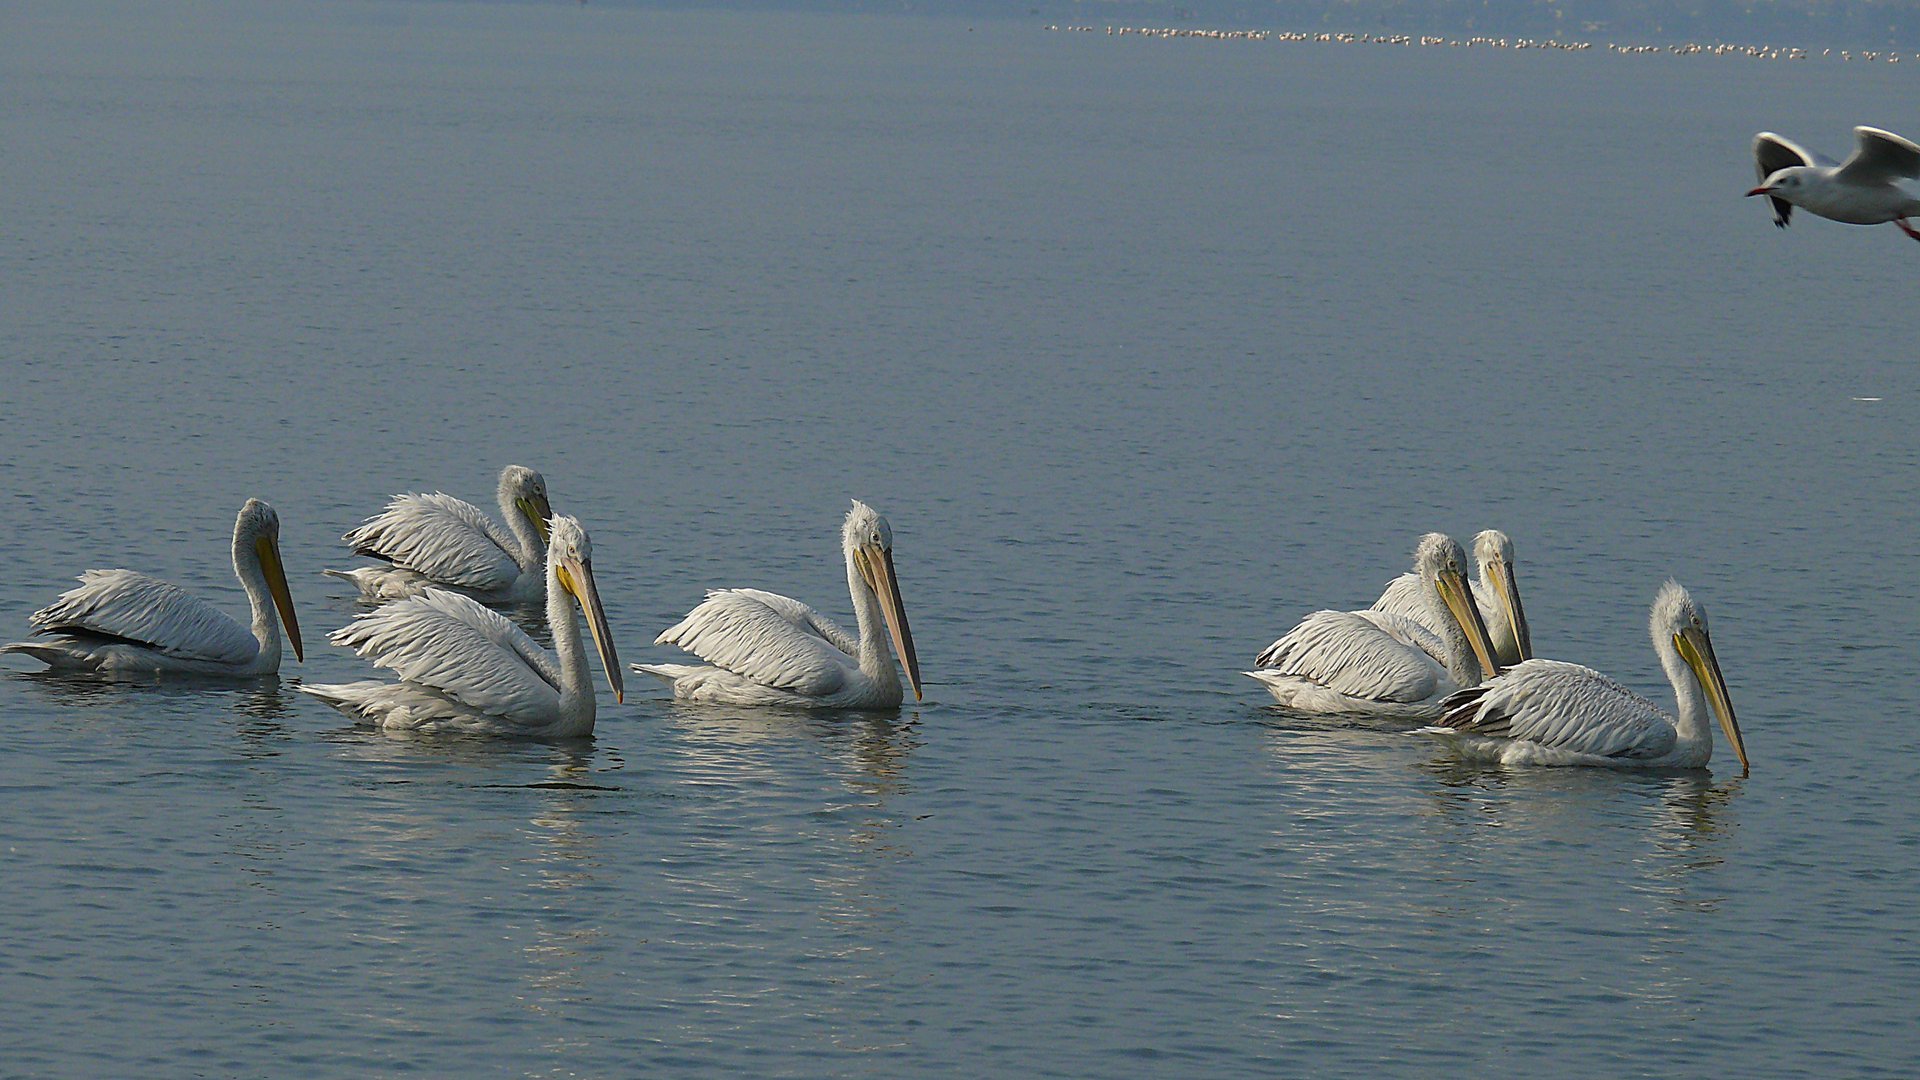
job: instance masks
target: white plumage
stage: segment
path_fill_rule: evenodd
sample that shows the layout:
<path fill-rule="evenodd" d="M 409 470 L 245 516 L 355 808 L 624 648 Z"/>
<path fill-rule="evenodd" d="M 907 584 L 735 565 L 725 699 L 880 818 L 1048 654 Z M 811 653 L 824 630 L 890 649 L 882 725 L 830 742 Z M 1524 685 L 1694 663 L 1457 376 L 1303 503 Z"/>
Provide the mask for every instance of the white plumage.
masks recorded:
<path fill-rule="evenodd" d="M 706 661 L 705 665 L 668 664 L 634 665 L 634 669 L 668 681 L 676 696 L 685 700 L 738 705 L 780 705 L 816 708 L 893 708 L 904 700 L 900 679 L 883 635 L 890 634 L 917 700 L 922 695 L 918 663 L 894 573 L 889 523 L 872 509 L 855 500 L 843 527 L 843 550 L 859 633 L 853 636 L 804 603 L 781 595 L 752 589 L 715 590 L 678 623 L 664 631 L 654 643 L 675 645 Z"/>
<path fill-rule="evenodd" d="M 1511 764 L 1689 768 L 1703 766 L 1710 760 L 1713 739 L 1705 714 L 1715 713 L 1744 769 L 1748 766 L 1743 742 L 1708 632 L 1705 612 L 1678 583 L 1668 582 L 1656 597 L 1648 621 L 1653 644 L 1677 697 L 1678 718 L 1599 672 L 1581 665 L 1542 659 L 1531 660 L 1482 685 L 1461 691 L 1447 700 L 1439 725 L 1420 730 L 1453 742 L 1465 757 Z"/>
<path fill-rule="evenodd" d="M 251 627 L 242 625 L 208 603 L 167 582 L 125 569 L 85 571 L 79 585 L 29 617 L 35 631 L 51 640 L 11 643 L 0 649 L 32 656 L 56 668 L 116 672 L 172 672 L 240 676 L 277 673 L 282 656 L 281 617 L 298 658 L 303 650 L 278 550 L 279 520 L 272 506 L 250 498 L 236 517 L 232 549 L 234 570 L 251 604 Z"/>
<path fill-rule="evenodd" d="M 1421 623 L 1396 613 L 1370 610 L 1351 612 L 1323 611 L 1310 614 L 1256 657 L 1257 669 L 1245 673 L 1263 684 L 1280 704 L 1303 712 L 1364 714 L 1411 719 L 1437 717 L 1441 698 L 1496 671 L 1486 630 L 1465 586 L 1465 553 L 1454 540 L 1434 532 L 1423 537 L 1415 553 L 1415 576 L 1427 608 L 1425 620 L 1440 629 L 1438 636 Z"/>
<path fill-rule="evenodd" d="M 1838 222 L 1868 225 L 1893 222 L 1910 237 L 1920 240 L 1920 233 L 1905 220 L 1920 213 L 1920 200 L 1901 187 L 1899 181 L 1920 177 L 1920 146 L 1896 134 L 1872 127 L 1855 127 L 1856 151 L 1844 162 L 1838 164 L 1772 132 L 1760 132 L 1753 141 L 1756 174 L 1762 183 L 1746 193 L 1750 196 L 1767 195 L 1777 227 L 1788 226 L 1794 206 Z"/>
<path fill-rule="evenodd" d="M 1498 530 L 1483 530 L 1474 538 L 1474 559 L 1478 573 L 1472 583 L 1472 598 L 1489 632 L 1496 660 L 1504 668 L 1532 657 L 1530 633 L 1514 571 L 1513 547 L 1509 536 Z M 1376 611 L 1392 612 L 1414 620 L 1437 634 L 1441 626 L 1429 623 L 1431 607 L 1417 573 L 1406 573 L 1390 581 L 1372 607 Z"/>
<path fill-rule="evenodd" d="M 345 534 L 343 540 L 358 554 L 382 560 L 388 565 L 324 572 L 353 582 L 367 600 L 386 600 L 415 595 L 429 587 L 455 590 L 489 603 L 530 603 L 543 599 L 544 567 L 551 510 L 544 478 L 536 471 L 515 464 L 501 471 L 496 494 L 505 528 L 473 504 L 442 493 L 396 495 L 383 512 Z"/>
<path fill-rule="evenodd" d="M 330 636 L 332 643 L 352 648 L 378 666 L 393 670 L 403 681 L 308 685 L 298 688 L 389 730 L 439 731 L 563 738 L 592 734 L 597 704 L 575 613 L 576 605 L 582 610 L 617 700 L 623 700 L 622 676 L 593 578 L 590 540 L 576 519 L 553 517 L 546 563 L 547 610 L 558 662 L 508 619 L 466 596 L 432 588 L 369 612 Z"/>

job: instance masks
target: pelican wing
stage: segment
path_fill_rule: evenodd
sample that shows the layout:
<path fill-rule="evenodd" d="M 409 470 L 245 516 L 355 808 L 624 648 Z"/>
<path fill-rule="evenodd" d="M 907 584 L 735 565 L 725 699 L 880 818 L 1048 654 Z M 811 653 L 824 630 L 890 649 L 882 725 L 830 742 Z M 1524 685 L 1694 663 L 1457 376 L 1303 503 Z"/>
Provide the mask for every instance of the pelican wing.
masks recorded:
<path fill-rule="evenodd" d="M 1474 734 L 1523 740 L 1576 753 L 1613 757 L 1657 757 L 1669 751 L 1677 738 L 1672 722 L 1653 703 L 1589 667 L 1557 661 L 1536 659 L 1521 663 L 1490 682 L 1454 693 L 1441 704 L 1445 712 L 1438 724 Z"/>
<path fill-rule="evenodd" d="M 440 582 L 479 591 L 510 587 L 522 573 L 511 552 L 517 545 L 485 513 L 471 503 L 442 493 L 397 495 L 383 512 L 345 534 L 343 539 L 359 554 L 386 560 Z"/>
<path fill-rule="evenodd" d="M 334 644 L 352 648 L 375 664 L 393 670 L 401 679 L 429 686 L 480 712 L 500 716 L 544 715 L 557 709 L 560 695 L 560 674 L 542 648 L 508 619 L 465 596 L 431 588 L 417 596 L 396 601 L 364 615 L 329 636 Z"/>
<path fill-rule="evenodd" d="M 716 666 L 764 685 L 808 696 L 822 696 L 840 689 L 855 662 L 847 645 L 857 649 L 857 641 L 808 606 L 790 598 L 757 590 L 736 589 L 713 591 L 681 621 L 661 633 L 654 644 L 672 644 Z"/>
<path fill-rule="evenodd" d="M 1861 126 L 1854 129 L 1858 145 L 1855 151 L 1840 167 L 1835 179 L 1857 184 L 1886 184 L 1898 179 L 1920 177 L 1920 146 L 1898 135 L 1876 128 Z"/>
<path fill-rule="evenodd" d="M 759 601 L 791 621 L 799 628 L 817 633 L 837 648 L 851 656 L 858 655 L 859 645 L 857 638 L 807 604 L 784 595 L 753 589 L 738 589 L 733 591 Z"/>
<path fill-rule="evenodd" d="M 174 656 L 223 664 L 243 664 L 255 658 L 260 647 L 250 630 L 208 603 L 167 582 L 124 569 L 86 571 L 80 578 L 81 586 L 63 593 L 54 603 L 34 613 L 29 620 L 37 633 L 118 638 Z"/>
<path fill-rule="evenodd" d="M 1311 614 L 1259 655 L 1256 664 L 1306 678 L 1340 693 L 1383 702 L 1419 702 L 1435 695 L 1443 671 L 1426 651 L 1408 639 L 1417 632 L 1434 637 L 1412 621 L 1391 613 L 1318 611 Z"/>

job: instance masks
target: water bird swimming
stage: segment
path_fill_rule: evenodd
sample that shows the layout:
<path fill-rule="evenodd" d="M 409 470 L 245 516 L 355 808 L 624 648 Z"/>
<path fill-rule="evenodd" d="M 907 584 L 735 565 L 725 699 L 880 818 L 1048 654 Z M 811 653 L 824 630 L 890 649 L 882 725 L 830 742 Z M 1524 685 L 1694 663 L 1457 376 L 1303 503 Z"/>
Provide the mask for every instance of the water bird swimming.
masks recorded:
<path fill-rule="evenodd" d="M 890 526 L 884 517 L 855 499 L 842 529 L 843 552 L 859 635 L 857 639 L 801 601 L 754 589 L 714 590 L 680 622 L 662 632 L 654 644 L 673 644 L 708 662 L 704 665 L 658 664 L 632 666 L 669 683 L 676 697 L 689 701 L 736 705 L 779 705 L 818 708 L 896 708 L 903 700 L 901 682 L 882 632 L 889 634 L 917 701 L 923 697 L 919 666 L 894 571 Z"/>
<path fill-rule="evenodd" d="M 1895 181 L 1920 177 L 1920 146 L 1902 137 L 1875 127 L 1855 127 L 1856 151 L 1843 163 L 1835 163 L 1771 132 L 1761 132 L 1752 140 L 1756 171 L 1762 183 L 1745 194 L 1749 197 L 1763 195 L 1769 198 L 1776 226 L 1786 228 L 1795 206 L 1838 222 L 1867 225 L 1893 222 L 1910 237 L 1920 241 L 1920 232 L 1907 222 L 1907 217 L 1920 214 L 1920 201 Z"/>
<path fill-rule="evenodd" d="M 279 550 L 279 519 L 272 505 L 249 498 L 236 517 L 232 543 L 233 569 L 251 604 L 250 628 L 173 584 L 126 569 L 89 570 L 80 577 L 81 584 L 29 618 L 35 632 L 51 639 L 0 645 L 0 652 L 19 652 L 41 660 L 52 668 L 127 673 L 172 672 L 245 677 L 277 673 L 282 658 L 281 621 L 297 658 L 303 659 L 301 640 Z"/>
<path fill-rule="evenodd" d="M 396 495 L 382 512 L 342 536 L 355 553 L 384 561 L 387 565 L 323 572 L 353 582 L 366 600 L 381 601 L 416 595 L 428 587 L 454 590 L 487 603 L 535 603 L 544 597 L 548 522 L 553 513 L 542 474 L 524 466 L 510 465 L 500 472 L 496 495 L 504 528 L 471 503 L 441 493 Z"/>
<path fill-rule="evenodd" d="M 1488 629 L 1496 660 L 1504 668 L 1532 657 L 1530 634 L 1515 575 L 1512 540 L 1502 531 L 1489 529 L 1476 534 L 1473 551 L 1478 573 L 1471 586 L 1474 603 Z M 1437 635 L 1443 633 L 1443 623 L 1432 622 L 1432 610 L 1416 573 L 1408 572 L 1390 581 L 1370 610 L 1396 613 L 1412 619 Z"/>
<path fill-rule="evenodd" d="M 1714 743 L 1706 712 L 1714 713 L 1746 775 L 1749 766 L 1743 740 L 1709 634 L 1705 610 L 1679 584 L 1669 581 L 1661 588 L 1650 610 L 1649 627 L 1654 649 L 1676 694 L 1677 719 L 1599 672 L 1577 664 L 1539 659 L 1527 661 L 1482 685 L 1461 690 L 1443 703 L 1443 715 L 1436 725 L 1419 730 L 1453 742 L 1465 757 L 1516 765 L 1696 768 L 1708 764 Z"/>
<path fill-rule="evenodd" d="M 1429 622 L 1440 628 L 1439 636 L 1407 616 L 1385 611 L 1318 611 L 1307 616 L 1256 658 L 1257 669 L 1244 673 L 1262 683 L 1280 704 L 1302 712 L 1371 714 L 1376 716 L 1414 719 L 1438 717 L 1442 698 L 1498 673 L 1488 634 L 1465 580 L 1466 555 L 1458 543 L 1441 533 L 1423 535 L 1415 552 L 1414 569 Z"/>
<path fill-rule="evenodd" d="M 330 636 L 330 640 L 396 672 L 402 681 L 302 685 L 296 688 L 388 730 L 509 735 L 552 739 L 582 737 L 593 733 L 597 702 L 574 610 L 582 610 L 616 700 L 623 701 L 623 677 L 594 579 L 590 539 L 578 520 L 563 515 L 552 518 L 545 567 L 548 618 L 558 662 L 509 619 L 464 595 L 432 588 L 369 612 Z"/>

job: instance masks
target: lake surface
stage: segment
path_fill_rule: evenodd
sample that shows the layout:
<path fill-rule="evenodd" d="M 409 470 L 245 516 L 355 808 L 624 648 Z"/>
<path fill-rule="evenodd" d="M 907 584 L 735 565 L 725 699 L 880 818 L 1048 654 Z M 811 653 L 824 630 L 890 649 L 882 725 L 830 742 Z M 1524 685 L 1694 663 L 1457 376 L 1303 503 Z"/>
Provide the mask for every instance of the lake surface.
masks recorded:
<path fill-rule="evenodd" d="M 234 612 L 245 606 L 226 561 L 234 511 L 251 494 L 275 503 L 309 655 L 260 685 L 121 685 L 43 677 L 17 657 L 0 673 L 0 1072 L 25 1075 L 1393 1075 L 1911 1075 L 1920 962 L 1915 556 L 1920 248 L 1896 232 L 1799 218 L 1782 234 L 1752 199 L 1748 139 L 1763 127 L 1844 154 L 1853 123 L 1920 130 L 1916 66 L 1119 38 L 1006 23 L 412 3 L 79 3 L 0 12 L 0 365 L 4 641 L 83 568 L 125 565 L 179 581 Z M 441 489 L 486 503 L 503 463 L 543 469 L 557 508 L 584 519 L 623 660 L 672 659 L 649 641 L 715 585 L 760 585 L 850 616 L 836 534 L 850 496 L 888 514 L 929 698 L 892 716 L 819 717 L 678 707 L 637 674 L 588 742 L 558 746 L 377 736 L 289 687 L 371 673 L 323 637 L 357 610 L 321 567 L 349 565 L 337 536 L 397 491 Z M 1755 765 L 1655 776 L 1466 767 L 1419 738 L 1283 714 L 1239 671 L 1306 611 L 1365 605 L 1430 529 L 1465 537 L 1492 525 L 1512 533 L 1538 652 L 1592 664 L 1669 703 L 1644 625 L 1658 583 L 1675 575 L 1706 605 Z"/>

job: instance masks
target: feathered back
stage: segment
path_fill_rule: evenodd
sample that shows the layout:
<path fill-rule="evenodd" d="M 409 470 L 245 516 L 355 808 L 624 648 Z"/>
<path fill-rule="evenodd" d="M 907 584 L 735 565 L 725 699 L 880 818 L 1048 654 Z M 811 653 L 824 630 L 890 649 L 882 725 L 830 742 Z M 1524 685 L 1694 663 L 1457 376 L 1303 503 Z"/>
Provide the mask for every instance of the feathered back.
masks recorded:
<path fill-rule="evenodd" d="M 558 710 L 561 676 L 541 647 L 507 618 L 460 594 L 432 589 L 414 597 L 396 601 L 359 617 L 329 637 L 334 644 L 352 648 L 378 666 L 391 669 L 402 679 L 430 686 L 483 713 L 507 716 L 538 716 Z"/>
<path fill-rule="evenodd" d="M 35 612 L 29 619 L 37 633 L 105 636 L 124 639 L 169 655 L 226 664 L 244 664 L 258 655 L 260 645 L 249 630 L 215 607 L 172 584 L 129 570 L 89 570 L 80 577 L 81 586 L 64 593 L 50 606 Z"/>
<path fill-rule="evenodd" d="M 343 539 L 358 554 L 383 559 L 443 583 L 479 590 L 498 588 L 515 581 L 522 572 L 510 552 L 518 543 L 500 533 L 500 528 L 479 508 L 463 500 L 438 492 L 395 496 L 383 512 L 345 534 Z"/>
<path fill-rule="evenodd" d="M 672 644 L 710 663 L 766 686 L 815 697 L 833 693 L 845 683 L 848 671 L 856 666 L 853 658 L 818 625 L 829 622 L 804 603 L 774 594 L 742 589 L 713 591 L 680 622 L 662 632 L 654 644 Z M 857 645 L 853 638 L 835 626 L 833 637 Z"/>

